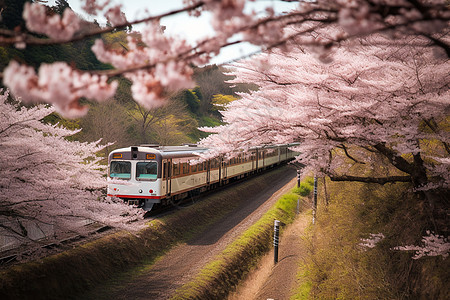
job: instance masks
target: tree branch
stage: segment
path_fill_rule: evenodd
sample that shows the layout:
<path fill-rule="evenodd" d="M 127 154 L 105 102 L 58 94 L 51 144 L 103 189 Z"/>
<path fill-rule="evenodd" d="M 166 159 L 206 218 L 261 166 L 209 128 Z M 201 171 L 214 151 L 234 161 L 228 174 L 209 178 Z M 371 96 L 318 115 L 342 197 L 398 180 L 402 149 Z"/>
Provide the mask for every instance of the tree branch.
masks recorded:
<path fill-rule="evenodd" d="M 385 183 L 404 182 L 411 182 L 412 180 L 410 176 L 392 176 L 376 178 L 377 177 L 361 177 L 357 176 L 341 175 L 340 176 L 330 175 L 330 179 L 333 181 L 353 181 L 367 183 L 376 183 L 382 185 L 387 184 Z"/>
<path fill-rule="evenodd" d="M 336 146 L 339 148 L 344 150 L 345 155 L 356 163 L 361 164 L 366 164 L 363 162 L 358 160 L 349 154 L 347 147 L 343 144 L 340 145 L 342 146 Z"/>

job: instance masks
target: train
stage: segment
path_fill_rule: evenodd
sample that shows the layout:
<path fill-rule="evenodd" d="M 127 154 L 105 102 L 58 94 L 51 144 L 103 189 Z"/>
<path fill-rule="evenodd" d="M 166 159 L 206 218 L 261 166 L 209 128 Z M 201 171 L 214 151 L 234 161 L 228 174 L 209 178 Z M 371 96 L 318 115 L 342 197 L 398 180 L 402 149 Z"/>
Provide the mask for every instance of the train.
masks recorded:
<path fill-rule="evenodd" d="M 173 205 L 192 195 L 196 195 L 201 193 L 249 176 L 292 160 L 298 154 L 289 148 L 295 144 L 276 145 L 252 148 L 247 151 L 236 152 L 228 158 L 222 156 L 202 161 L 199 160 L 199 155 L 207 152 L 208 148 L 200 147 L 194 144 L 188 144 L 180 146 L 170 146 L 148 145 L 134 146 L 113 150 L 108 156 L 108 178 L 107 195 L 121 199 L 128 204 L 137 206 L 146 211 L 150 211 L 156 206 Z"/>

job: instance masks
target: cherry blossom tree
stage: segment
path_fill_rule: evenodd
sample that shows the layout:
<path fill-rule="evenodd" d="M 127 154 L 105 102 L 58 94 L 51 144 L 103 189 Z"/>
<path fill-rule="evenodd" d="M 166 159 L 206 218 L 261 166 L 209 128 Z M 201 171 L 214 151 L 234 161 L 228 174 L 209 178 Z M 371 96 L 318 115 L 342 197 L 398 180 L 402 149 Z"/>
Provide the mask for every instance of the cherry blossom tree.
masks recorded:
<path fill-rule="evenodd" d="M 145 23 L 146 27 L 142 32 L 142 44 L 130 37 L 129 48 L 125 53 L 119 53 L 106 47 L 100 38 L 91 49 L 99 60 L 112 65 L 116 69 L 105 71 L 81 71 L 61 62 L 41 65 L 38 71 L 12 60 L 3 73 L 3 83 L 8 86 L 15 95 L 22 97 L 24 101 L 52 103 L 65 116 L 76 117 L 85 113 L 86 109 L 80 106 L 78 100 L 82 97 L 102 101 L 114 95 L 117 84 L 107 79 L 121 74 L 133 82 L 132 91 L 134 99 L 141 105 L 147 108 L 162 106 L 169 94 L 177 89 L 193 87 L 191 64 L 198 65 L 207 64 L 223 47 L 246 42 L 261 46 L 264 51 L 283 46 L 286 51 L 301 47 L 313 48 L 316 55 L 324 59 L 343 41 L 377 33 L 387 33 L 391 40 L 401 40 L 405 37 L 421 37 L 438 55 L 449 56 L 450 50 L 447 36 L 450 13 L 446 0 L 377 0 L 299 1 L 296 9 L 283 14 L 277 14 L 269 2 L 263 11 L 248 9 L 247 4 L 254 1 L 236 0 L 184 0 L 184 7 L 162 14 L 154 15 L 131 21 L 120 11 L 120 7 L 107 0 L 83 0 L 85 11 L 92 15 L 103 14 L 112 26 L 95 30 L 86 31 L 77 15 L 67 8 L 62 15 L 49 13 L 43 4 L 26 2 L 23 15 L 27 28 L 4 29 L 0 30 L 0 46 L 13 45 L 19 49 L 33 44 L 43 46 L 76 41 L 140 23 Z M 193 46 L 183 37 L 165 35 L 159 22 L 162 18 L 186 12 L 195 17 L 205 12 L 211 13 L 215 35 L 200 39 Z M 344 30 L 329 32 L 331 26 L 339 26 Z M 290 3 L 298 1 L 283 0 Z"/>
<path fill-rule="evenodd" d="M 426 47 L 427 41 L 417 37 L 410 37 L 396 43 L 381 35 L 373 35 L 367 38 L 346 42 L 333 51 L 333 58 L 326 65 L 315 59 L 315 54 L 300 48 L 285 53 L 279 50 L 234 64 L 232 74 L 238 77 L 231 82 L 252 82 L 260 86 L 260 90 L 240 95 L 242 99 L 231 102 L 223 113 L 224 126 L 202 129 L 214 133 L 202 141 L 203 145 L 212 147 L 211 156 L 227 153 L 239 148 L 246 149 L 257 145 L 300 142 L 295 149 L 301 153 L 296 159 L 318 175 L 326 175 L 336 181 L 355 181 L 384 184 L 390 182 L 411 182 L 414 190 L 427 201 L 433 211 L 436 205 L 445 205 L 450 183 L 450 137 L 448 129 L 448 114 L 450 109 L 449 76 L 450 63 L 447 58 L 436 57 Z"/>
<path fill-rule="evenodd" d="M 53 107 L 38 105 L 31 108 L 10 104 L 7 99 L 8 93 L 4 91 L 0 96 L 0 185 L 1 189 L 0 202 L 0 229 L 6 230 L 18 240 L 28 240 L 27 227 L 31 224 L 39 227 L 52 226 L 55 234 L 68 231 L 83 232 L 82 222 L 89 220 L 97 221 L 115 227 L 137 229 L 132 223 L 142 217 L 142 211 L 122 203 L 115 203 L 103 198 L 102 189 L 106 187 L 105 168 L 98 164 L 100 158 L 95 154 L 104 148 L 98 142 L 88 144 L 65 139 L 79 131 L 73 131 L 54 125 L 43 124 L 40 120 L 54 111 Z"/>

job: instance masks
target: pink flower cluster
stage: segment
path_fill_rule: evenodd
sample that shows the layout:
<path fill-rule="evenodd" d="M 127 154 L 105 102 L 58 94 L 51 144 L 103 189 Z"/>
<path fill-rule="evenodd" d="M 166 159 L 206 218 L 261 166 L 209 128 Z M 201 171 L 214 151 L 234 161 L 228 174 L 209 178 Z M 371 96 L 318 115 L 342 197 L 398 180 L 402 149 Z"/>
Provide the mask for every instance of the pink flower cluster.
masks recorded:
<path fill-rule="evenodd" d="M 128 40 L 128 51 L 125 53 L 119 53 L 115 51 L 106 49 L 103 41 L 97 40 L 92 48 L 92 50 L 100 61 L 111 64 L 118 69 L 131 70 L 124 75 L 133 82 L 132 90 L 133 98 L 143 106 L 147 108 L 159 107 L 166 103 L 167 93 L 186 88 L 191 88 L 195 85 L 191 77 L 193 73 L 192 68 L 188 65 L 189 60 L 178 59 L 182 52 L 188 54 L 191 48 L 184 40 L 169 37 L 164 35 L 161 27 L 158 22 L 153 22 L 148 24 L 142 33 L 142 40 L 146 46 L 138 46 L 137 42 L 129 37 Z M 134 68 L 142 68 L 137 71 L 131 71 Z"/>
<path fill-rule="evenodd" d="M 105 14 L 105 16 L 112 26 L 119 26 L 124 24 L 128 22 L 127 21 L 125 14 L 121 11 L 121 7 L 120 4 L 109 9 L 108 10 Z"/>
<path fill-rule="evenodd" d="M 398 246 L 393 248 L 394 250 L 409 251 L 415 251 L 415 255 L 411 258 L 418 259 L 425 256 L 440 256 L 444 259 L 449 255 L 450 249 L 450 243 L 448 242 L 448 238 L 437 234 L 432 233 L 431 231 L 426 231 L 427 235 L 422 237 L 423 246 L 416 246 L 412 245 L 404 246 Z"/>
<path fill-rule="evenodd" d="M 26 21 L 27 28 L 31 31 L 44 34 L 51 38 L 59 40 L 69 40 L 80 28 L 80 20 L 72 10 L 66 9 L 63 14 L 63 19 L 57 14 L 49 17 L 46 12 L 46 7 L 37 3 L 32 3 L 26 2 L 24 8 L 23 17 Z"/>
<path fill-rule="evenodd" d="M 365 239 L 361 239 L 362 244 L 361 242 L 359 245 L 359 246 L 366 250 L 368 248 L 374 248 L 376 245 L 378 243 L 384 239 L 385 237 L 383 233 L 373 234 L 371 233 L 369 238 Z"/>
<path fill-rule="evenodd" d="M 79 105 L 79 98 L 84 97 L 101 101 L 108 99 L 114 95 L 117 87 L 117 82 L 107 83 L 107 76 L 92 75 L 88 73 L 82 73 L 73 69 L 65 63 L 61 62 L 50 64 L 42 64 L 37 75 L 32 67 L 22 65 L 12 60 L 4 72 L 4 83 L 9 86 L 15 96 L 20 97 L 27 102 L 41 102 L 52 103 L 60 114 L 65 117 L 74 118 L 82 116 L 87 112 L 87 108 Z"/>

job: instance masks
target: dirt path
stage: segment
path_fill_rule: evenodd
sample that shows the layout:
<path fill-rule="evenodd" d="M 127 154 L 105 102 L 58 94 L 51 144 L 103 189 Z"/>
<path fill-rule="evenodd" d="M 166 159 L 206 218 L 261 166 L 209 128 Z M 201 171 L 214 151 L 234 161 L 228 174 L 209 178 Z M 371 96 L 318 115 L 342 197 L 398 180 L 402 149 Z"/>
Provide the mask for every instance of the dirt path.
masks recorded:
<path fill-rule="evenodd" d="M 295 170 L 287 168 L 285 172 L 274 177 L 273 184 L 255 194 L 252 198 L 248 199 L 245 204 L 237 209 L 215 224 L 199 234 L 187 243 L 177 246 L 169 252 L 132 282 L 123 285 L 120 290 L 116 290 L 112 295 L 102 293 L 102 298 L 107 299 L 167 299 L 174 293 L 177 288 L 191 280 L 198 272 L 203 267 L 225 248 L 232 241 L 261 217 L 277 200 L 283 194 L 295 185 Z"/>
<path fill-rule="evenodd" d="M 279 261 L 275 266 L 274 261 L 274 254 L 272 249 L 267 255 L 263 257 L 257 269 L 250 273 L 245 281 L 238 287 L 237 291 L 228 296 L 228 300 L 266 300 L 268 299 L 281 300 L 289 299 L 292 294 L 292 289 L 296 287 L 296 277 L 298 266 L 298 262 L 302 257 L 302 253 L 305 253 L 305 247 L 300 238 L 309 222 L 311 217 L 301 213 L 292 224 L 286 228 L 280 239 L 279 250 Z"/>

